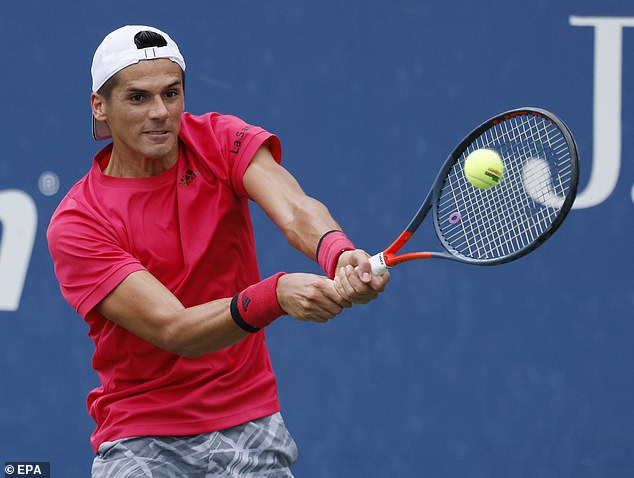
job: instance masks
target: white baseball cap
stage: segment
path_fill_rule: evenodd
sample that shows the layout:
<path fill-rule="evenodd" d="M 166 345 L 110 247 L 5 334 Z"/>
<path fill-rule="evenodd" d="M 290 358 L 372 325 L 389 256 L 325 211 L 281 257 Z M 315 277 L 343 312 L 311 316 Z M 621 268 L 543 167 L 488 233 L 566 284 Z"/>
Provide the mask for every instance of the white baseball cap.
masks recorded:
<path fill-rule="evenodd" d="M 94 55 L 91 69 L 92 79 L 92 91 L 96 92 L 115 74 L 126 67 L 137 63 L 142 60 L 148 60 L 165 58 L 177 63 L 185 72 L 185 63 L 177 45 L 167 34 L 153 27 L 138 25 L 129 25 L 120 28 L 107 35 L 97 49 Z M 161 35 L 165 41 L 158 45 L 144 48 L 138 47 L 135 39 L 139 33 L 145 31 L 150 31 Z M 93 135 L 96 140 L 104 140 L 112 137 L 106 122 L 98 121 L 93 117 Z"/>

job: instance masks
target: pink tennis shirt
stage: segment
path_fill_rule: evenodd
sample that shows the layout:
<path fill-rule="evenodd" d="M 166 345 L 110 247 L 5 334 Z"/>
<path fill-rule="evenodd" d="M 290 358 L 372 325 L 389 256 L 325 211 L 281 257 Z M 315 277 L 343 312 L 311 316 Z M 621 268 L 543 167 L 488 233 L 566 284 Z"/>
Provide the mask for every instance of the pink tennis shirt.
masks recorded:
<path fill-rule="evenodd" d="M 50 250 L 63 296 L 89 324 L 89 334 L 95 345 L 93 364 L 102 385 L 90 392 L 87 401 L 89 411 L 97 426 L 90 440 L 96 452 L 102 442 L 138 435 L 184 435 L 211 432 L 240 424 L 279 411 L 276 386 L 263 331 L 251 335 L 233 346 L 192 359 L 181 357 L 152 345 L 105 318 L 93 308 L 133 271 L 147 270 L 175 294 L 186 307 L 228 297 L 260 280 L 246 192 L 241 180 L 258 147 L 266 143 L 277 162 L 281 161 L 281 147 L 277 137 L 236 117 L 214 113 L 196 117 L 184 112 L 182 118 L 179 159 L 172 168 L 151 178 L 121 178 L 104 175 L 102 171 L 110 159 L 112 145 L 108 145 L 96 155 L 90 172 L 74 185 L 55 211 L 47 232 Z"/>

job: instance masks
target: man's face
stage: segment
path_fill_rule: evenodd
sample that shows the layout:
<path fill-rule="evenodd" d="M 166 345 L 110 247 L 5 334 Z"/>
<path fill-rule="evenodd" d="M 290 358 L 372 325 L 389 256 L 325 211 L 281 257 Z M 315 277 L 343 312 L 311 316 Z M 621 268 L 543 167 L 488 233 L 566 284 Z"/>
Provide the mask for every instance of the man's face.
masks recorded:
<path fill-rule="evenodd" d="M 168 59 L 145 60 L 125 68 L 117 73 L 117 82 L 109 99 L 93 94 L 93 112 L 98 119 L 106 121 L 110 130 L 117 153 L 131 159 L 137 158 L 148 159 L 164 159 L 178 153 L 178 135 L 180 128 L 180 117 L 184 110 L 184 88 L 182 71 L 177 64 Z"/>

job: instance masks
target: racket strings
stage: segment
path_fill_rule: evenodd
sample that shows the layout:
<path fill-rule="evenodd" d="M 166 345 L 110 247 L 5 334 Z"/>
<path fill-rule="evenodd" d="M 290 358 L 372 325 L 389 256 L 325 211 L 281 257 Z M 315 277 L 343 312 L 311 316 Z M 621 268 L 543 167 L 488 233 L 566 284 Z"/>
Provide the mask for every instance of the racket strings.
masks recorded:
<path fill-rule="evenodd" d="M 438 226 L 444 240 L 450 251 L 475 259 L 494 259 L 514 254 L 538 240 L 551 226 L 556 219 L 567 195 L 572 180 L 573 166 L 568 143 L 561 131 L 547 119 L 534 115 L 523 115 L 503 121 L 489 129 L 469 145 L 451 170 L 439 195 L 436 207 Z M 464 178 L 464 159 L 473 151 L 482 148 L 495 149 L 501 156 L 505 166 L 504 178 L 498 185 L 487 190 L 477 189 Z"/>
<path fill-rule="evenodd" d="M 545 225 L 547 218 L 543 216 L 532 216 L 528 214 L 531 205 L 526 194 L 514 195 L 515 201 L 506 201 L 506 208 L 499 209 L 499 204 L 493 198 L 489 198 L 486 203 L 489 213 L 484 221 L 480 221 L 478 225 L 482 239 L 475 250 L 476 254 L 482 257 L 493 257 L 512 253 L 514 248 L 521 249 L 535 240 L 544 231 L 540 228 Z M 509 198 L 509 191 L 515 191 L 520 187 L 519 183 L 520 173 L 518 163 L 511 162 L 508 177 L 510 179 L 500 193 Z M 521 124 L 518 133 L 525 137 L 533 136 L 532 132 L 525 128 L 526 124 Z M 520 154 L 525 156 L 531 152 L 526 151 L 525 144 L 520 144 Z M 504 135 L 508 136 L 515 133 L 511 131 L 504 131 Z M 500 136 L 493 137 L 493 141 L 500 141 Z M 489 191 L 491 196 L 495 191 Z M 490 221 L 492 217 L 497 220 Z"/>
<path fill-rule="evenodd" d="M 496 202 L 489 197 L 485 203 L 487 207 L 482 209 L 487 214 L 475 214 L 476 220 L 476 227 L 481 233 L 479 242 L 466 241 L 470 246 L 470 253 L 474 256 L 483 258 L 500 256 L 512 253 L 514 249 L 522 248 L 536 239 L 542 231 L 535 228 L 535 224 L 531 224 L 531 217 L 525 213 L 530 206 L 527 195 L 517 195 L 514 202 L 507 203 L 507 207 L 503 209 L 496 208 Z M 517 188 L 518 179 L 520 176 L 517 163 L 511 163 L 508 175 L 509 179 L 504 189 L 513 190 Z M 533 135 L 525 128 L 526 124 L 521 124 L 519 134 L 526 136 Z M 542 215 L 536 217 L 537 221 L 536 225 L 543 224 L 546 218 Z M 503 127 L 505 137 L 516 133 Z M 526 155 L 525 144 L 520 144 L 521 154 Z M 493 135 L 492 140 L 499 143 L 500 136 Z M 508 196 L 508 191 L 501 191 L 504 195 Z M 490 147 L 490 140 L 486 145 Z M 517 233 L 524 230 L 524 234 Z M 492 222 L 491 218 L 497 219 Z M 502 125 L 508 126 L 508 123 Z"/>

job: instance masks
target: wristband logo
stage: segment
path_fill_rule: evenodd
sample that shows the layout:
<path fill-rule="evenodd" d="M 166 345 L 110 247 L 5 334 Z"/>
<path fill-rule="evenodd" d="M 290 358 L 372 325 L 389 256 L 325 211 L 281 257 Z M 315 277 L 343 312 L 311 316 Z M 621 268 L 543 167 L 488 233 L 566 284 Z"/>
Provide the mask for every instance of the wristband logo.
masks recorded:
<path fill-rule="evenodd" d="M 243 294 L 241 298 L 241 303 L 242 307 L 245 312 L 248 310 L 248 307 L 251 302 L 251 299 L 245 294 Z"/>

